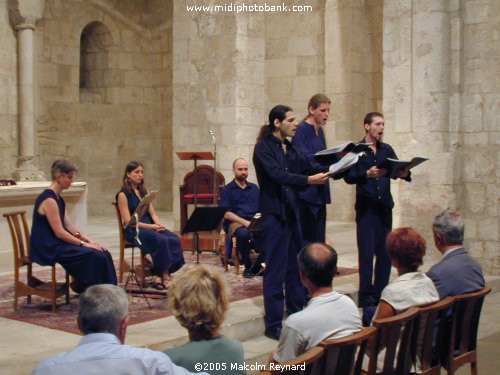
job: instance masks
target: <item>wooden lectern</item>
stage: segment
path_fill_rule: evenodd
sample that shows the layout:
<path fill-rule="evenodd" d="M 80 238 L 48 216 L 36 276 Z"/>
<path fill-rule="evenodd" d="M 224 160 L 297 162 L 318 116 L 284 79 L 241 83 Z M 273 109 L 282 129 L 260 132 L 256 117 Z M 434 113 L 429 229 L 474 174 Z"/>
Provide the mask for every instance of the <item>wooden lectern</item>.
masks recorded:
<path fill-rule="evenodd" d="M 208 192 L 201 192 L 205 194 L 198 194 L 198 160 L 214 160 L 215 164 L 215 157 L 214 153 L 207 151 L 192 152 L 188 151 L 186 152 L 176 152 L 176 153 L 180 160 L 193 160 L 194 164 L 194 171 L 192 172 L 194 175 L 194 191 L 193 198 L 189 197 L 190 204 L 194 204 L 195 211 L 200 201 L 206 204 L 210 203 L 216 205 L 218 202 L 218 188 L 219 174 L 214 166 L 213 171 L 213 188 L 212 194 L 206 194 Z M 182 204 L 183 200 L 182 191 L 180 198 L 181 208 L 181 231 L 184 231 L 187 219 L 187 205 Z M 198 248 L 195 238 L 197 233 L 193 237 L 193 251 Z M 212 251 L 214 247 L 214 239 L 212 239 Z M 223 177 L 221 174 L 222 182 L 224 185 Z M 194 202 L 190 200 L 194 198 Z M 185 213 L 183 207 L 184 207 L 186 212 Z M 208 165 L 206 168 L 210 168 Z M 187 196 L 192 194 L 186 194 Z M 204 166 L 199 167 L 203 168 Z"/>

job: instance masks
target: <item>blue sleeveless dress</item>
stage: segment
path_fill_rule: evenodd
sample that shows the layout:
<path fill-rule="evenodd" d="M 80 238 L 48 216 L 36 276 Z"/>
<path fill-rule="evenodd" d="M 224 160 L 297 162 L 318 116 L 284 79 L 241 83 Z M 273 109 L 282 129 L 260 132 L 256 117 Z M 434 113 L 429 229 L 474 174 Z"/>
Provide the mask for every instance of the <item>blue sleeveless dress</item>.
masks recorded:
<path fill-rule="evenodd" d="M 124 228 L 124 235 L 125 239 L 130 242 L 134 241 L 135 245 L 140 248 L 143 253 L 150 254 L 153 260 L 153 267 L 152 272 L 157 276 L 162 276 L 164 272 L 173 273 L 180 269 L 185 263 L 180 239 L 177 235 L 167 230 L 159 232 L 153 230 L 142 228 L 139 229 L 139 235 L 140 245 L 135 237 L 136 233 L 135 229 L 131 228 Z M 132 214 L 140 203 L 139 197 L 132 191 L 122 189 L 119 191 L 124 193 L 127 199 L 129 212 Z M 154 223 L 148 211 L 139 219 L 141 223 L 154 224 Z"/>
<path fill-rule="evenodd" d="M 84 288 L 97 284 L 117 284 L 116 274 L 111 255 L 107 251 L 104 252 L 77 245 L 69 244 L 57 238 L 48 221 L 45 215 L 41 215 L 38 211 L 41 204 L 47 199 L 54 199 L 58 206 L 60 219 L 64 228 L 65 203 L 62 197 L 57 195 L 52 189 L 45 189 L 38 197 L 35 202 L 30 240 L 30 259 L 34 262 L 41 265 L 51 265 L 58 263 Z"/>

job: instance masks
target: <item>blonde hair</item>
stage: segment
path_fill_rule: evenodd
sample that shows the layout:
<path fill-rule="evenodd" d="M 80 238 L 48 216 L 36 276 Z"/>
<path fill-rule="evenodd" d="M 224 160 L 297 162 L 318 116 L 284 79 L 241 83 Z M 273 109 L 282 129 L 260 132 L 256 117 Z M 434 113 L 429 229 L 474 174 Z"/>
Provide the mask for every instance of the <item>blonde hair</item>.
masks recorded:
<path fill-rule="evenodd" d="M 214 272 L 201 265 L 186 266 L 172 277 L 172 282 L 168 292 L 170 305 L 174 311 L 174 315 L 181 325 L 190 332 L 194 332 L 201 335 L 207 335 L 211 337 L 216 333 L 218 328 L 222 325 L 228 306 L 229 298 L 228 289 L 226 283 L 219 273 Z"/>

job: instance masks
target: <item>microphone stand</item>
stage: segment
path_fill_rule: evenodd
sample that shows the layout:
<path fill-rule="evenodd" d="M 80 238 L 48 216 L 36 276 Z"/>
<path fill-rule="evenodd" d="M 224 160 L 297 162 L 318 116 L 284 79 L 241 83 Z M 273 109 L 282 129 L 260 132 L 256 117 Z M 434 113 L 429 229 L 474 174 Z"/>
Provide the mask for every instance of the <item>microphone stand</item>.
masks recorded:
<path fill-rule="evenodd" d="M 214 149 L 213 154 L 214 152 L 214 168 L 213 189 L 213 205 L 217 207 L 217 196 L 216 194 L 218 182 L 217 179 L 217 152 L 216 141 L 214 133 L 212 129 L 210 129 L 209 132 L 212 138 L 212 141 Z M 211 251 L 215 253 L 215 240 L 214 231 L 212 231 L 211 236 Z"/>

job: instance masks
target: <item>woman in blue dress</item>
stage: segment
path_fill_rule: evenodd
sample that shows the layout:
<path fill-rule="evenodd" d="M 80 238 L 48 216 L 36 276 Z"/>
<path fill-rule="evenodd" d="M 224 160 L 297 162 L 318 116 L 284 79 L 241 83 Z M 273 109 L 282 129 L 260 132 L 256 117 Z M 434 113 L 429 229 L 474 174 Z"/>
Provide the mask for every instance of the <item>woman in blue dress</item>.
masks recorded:
<path fill-rule="evenodd" d="M 34 208 L 30 242 L 30 259 L 34 262 L 41 265 L 52 265 L 58 262 L 75 279 L 70 285 L 75 292 L 80 293 L 90 286 L 97 284 L 117 284 L 116 274 L 111 256 L 105 247 L 79 231 L 71 221 L 66 211 L 64 200 L 61 196 L 62 191 L 70 187 L 77 169 L 74 165 L 68 161 L 61 159 L 54 161 L 51 168 L 52 182 L 49 187 L 40 194 L 36 200 Z"/>
<path fill-rule="evenodd" d="M 178 236 L 167 230 L 165 226 L 161 224 L 152 204 L 150 203 L 146 213 L 139 220 L 138 227 L 139 231 L 138 240 L 135 236 L 136 232 L 135 228 L 124 228 L 124 236 L 126 240 L 130 242 L 134 241 L 135 245 L 140 248 L 142 252 L 150 255 L 153 262 L 153 272 L 156 277 L 153 282 L 153 286 L 158 289 L 165 289 L 169 282 L 169 275 L 181 268 L 184 264 L 183 249 L 182 251 L 181 242 Z M 123 222 L 127 224 L 143 197 L 147 195 L 147 190 L 144 183 L 144 172 L 142 164 L 136 161 L 130 161 L 126 167 L 122 182 L 122 188 L 116 197 L 118 206 Z"/>

